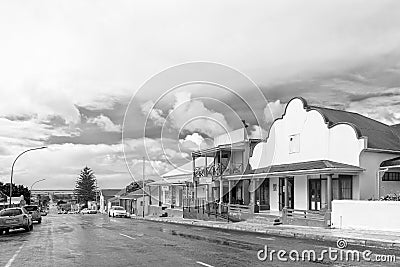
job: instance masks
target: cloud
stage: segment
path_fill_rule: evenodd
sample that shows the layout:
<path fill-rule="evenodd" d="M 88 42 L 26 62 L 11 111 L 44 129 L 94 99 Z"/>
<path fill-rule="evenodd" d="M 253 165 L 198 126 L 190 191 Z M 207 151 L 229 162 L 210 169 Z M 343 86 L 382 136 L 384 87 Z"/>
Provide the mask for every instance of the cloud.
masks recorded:
<path fill-rule="evenodd" d="M 257 125 L 252 125 L 251 127 L 250 125 L 250 130 L 248 130 L 248 137 L 252 139 L 266 139 L 268 136 L 268 131 L 267 131 L 261 127 Z"/>
<path fill-rule="evenodd" d="M 154 102 L 151 100 L 148 101 L 141 105 L 141 110 L 143 114 L 143 115 L 148 116 L 149 119 L 153 121 L 156 126 L 163 126 L 166 121 L 164 117 L 163 116 L 163 111 L 154 107 Z"/>
<path fill-rule="evenodd" d="M 272 122 L 276 119 L 281 117 L 282 116 L 286 105 L 281 103 L 280 100 L 276 100 L 275 102 L 269 102 L 265 108 L 264 109 L 264 118 L 267 123 L 271 123 Z"/>
<path fill-rule="evenodd" d="M 185 138 L 179 140 L 180 145 L 184 151 L 194 151 L 203 149 L 208 148 L 213 146 L 213 140 L 210 138 L 205 139 L 204 137 L 199 134 L 195 132 L 196 133 L 186 135 Z"/>
<path fill-rule="evenodd" d="M 172 125 L 175 129 L 206 134 L 207 136 L 214 137 L 216 136 L 232 130 L 225 118 L 223 114 L 214 111 L 207 108 L 201 100 L 191 99 L 191 94 L 187 92 L 178 92 L 175 96 L 175 101 L 173 109 L 169 111 L 169 116 Z"/>
<path fill-rule="evenodd" d="M 97 117 L 88 119 L 87 122 L 90 123 L 98 125 L 100 128 L 107 132 L 119 132 L 121 131 L 121 127 L 120 125 L 116 125 L 112 122 L 110 118 L 102 114 L 98 116 Z"/>

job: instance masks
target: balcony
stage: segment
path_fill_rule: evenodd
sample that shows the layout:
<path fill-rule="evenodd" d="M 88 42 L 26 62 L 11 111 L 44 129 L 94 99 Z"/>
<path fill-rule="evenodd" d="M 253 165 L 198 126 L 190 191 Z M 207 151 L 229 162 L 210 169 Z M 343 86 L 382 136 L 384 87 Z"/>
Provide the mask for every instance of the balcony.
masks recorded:
<path fill-rule="evenodd" d="M 224 175 L 228 175 L 241 174 L 243 173 L 243 163 L 223 164 L 217 163 L 219 164 L 213 164 L 206 167 L 205 166 L 197 167 L 194 170 L 194 177 L 197 178 L 206 177 L 210 176 L 213 177 L 217 177 L 221 176 L 221 171 L 223 176 Z"/>

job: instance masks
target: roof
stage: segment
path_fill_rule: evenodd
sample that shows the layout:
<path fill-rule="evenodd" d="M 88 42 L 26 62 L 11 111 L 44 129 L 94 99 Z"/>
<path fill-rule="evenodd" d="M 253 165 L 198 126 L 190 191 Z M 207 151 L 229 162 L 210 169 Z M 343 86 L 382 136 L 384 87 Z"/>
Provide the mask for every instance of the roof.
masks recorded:
<path fill-rule="evenodd" d="M 375 149 L 389 150 L 400 151 L 400 126 L 396 125 L 390 126 L 357 113 L 347 111 L 309 105 L 307 103 L 303 98 L 297 98 L 303 100 L 304 107 L 307 111 L 314 110 L 318 111 L 323 117 L 329 128 L 339 124 L 347 124 L 351 126 L 355 129 L 358 138 L 367 137 L 367 147 Z"/>
<path fill-rule="evenodd" d="M 382 162 L 380 166 L 381 167 L 389 167 L 400 166 L 400 157 L 395 157 L 397 158 L 390 159 Z"/>
<path fill-rule="evenodd" d="M 181 185 L 186 183 L 184 182 L 190 182 L 192 181 L 192 177 L 191 176 L 187 177 L 183 177 L 182 176 L 178 177 L 173 177 L 165 178 L 162 180 L 147 184 L 150 185 Z"/>
<path fill-rule="evenodd" d="M 107 200 L 108 202 L 119 201 L 119 198 L 117 197 L 113 197 Z"/>
<path fill-rule="evenodd" d="M 102 195 L 105 197 L 116 196 L 119 191 L 121 191 L 121 189 L 102 189 L 100 190 Z"/>
<path fill-rule="evenodd" d="M 116 196 L 120 196 L 126 193 L 126 188 L 124 188 L 120 190 L 116 193 Z"/>
<path fill-rule="evenodd" d="M 292 172 L 309 171 L 322 172 L 320 171 L 338 172 L 343 171 L 360 172 L 364 170 L 359 167 L 347 164 L 332 161 L 328 160 L 316 160 L 318 161 L 313 161 L 299 162 L 287 164 L 274 165 L 267 167 L 253 170 L 253 174 L 265 173 L 266 174 L 276 174 Z"/>
<path fill-rule="evenodd" d="M 120 196 L 120 199 L 134 199 L 141 198 L 143 195 L 143 190 L 141 189 L 139 189 L 133 192 L 127 193 L 123 195 Z M 148 195 L 146 191 L 144 191 L 144 194 L 145 196 Z"/>

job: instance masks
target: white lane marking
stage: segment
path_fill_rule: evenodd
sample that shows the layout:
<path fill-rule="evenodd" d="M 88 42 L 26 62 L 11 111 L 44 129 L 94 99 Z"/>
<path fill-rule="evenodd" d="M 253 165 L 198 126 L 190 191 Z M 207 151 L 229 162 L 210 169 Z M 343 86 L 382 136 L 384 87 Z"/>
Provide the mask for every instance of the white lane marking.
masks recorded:
<path fill-rule="evenodd" d="M 21 251 L 25 244 L 24 242 L 18 249 L 13 256 L 8 262 L 5 266 L 6 267 L 10 267 L 18 255 Z"/>
<path fill-rule="evenodd" d="M 198 261 L 195 263 L 208 267 L 215 267 L 213 266 L 200 261 Z"/>
<path fill-rule="evenodd" d="M 133 240 L 137 239 L 130 236 L 120 233 L 120 235 L 131 239 Z"/>
<path fill-rule="evenodd" d="M 271 237 L 271 238 L 258 237 L 255 237 L 259 239 L 272 241 L 276 239 Z"/>

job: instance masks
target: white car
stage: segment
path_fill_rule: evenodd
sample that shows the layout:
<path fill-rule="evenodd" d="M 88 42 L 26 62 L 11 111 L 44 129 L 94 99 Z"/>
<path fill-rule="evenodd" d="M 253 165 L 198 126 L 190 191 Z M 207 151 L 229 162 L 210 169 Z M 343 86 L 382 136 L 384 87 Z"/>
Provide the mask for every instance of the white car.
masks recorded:
<path fill-rule="evenodd" d="M 98 212 L 96 210 L 92 210 L 87 208 L 83 208 L 85 209 L 82 209 L 80 213 L 83 214 L 95 214 Z"/>
<path fill-rule="evenodd" d="M 125 218 L 129 217 L 129 214 L 123 207 L 119 206 L 113 206 L 109 211 L 109 217 L 127 217 Z"/>

